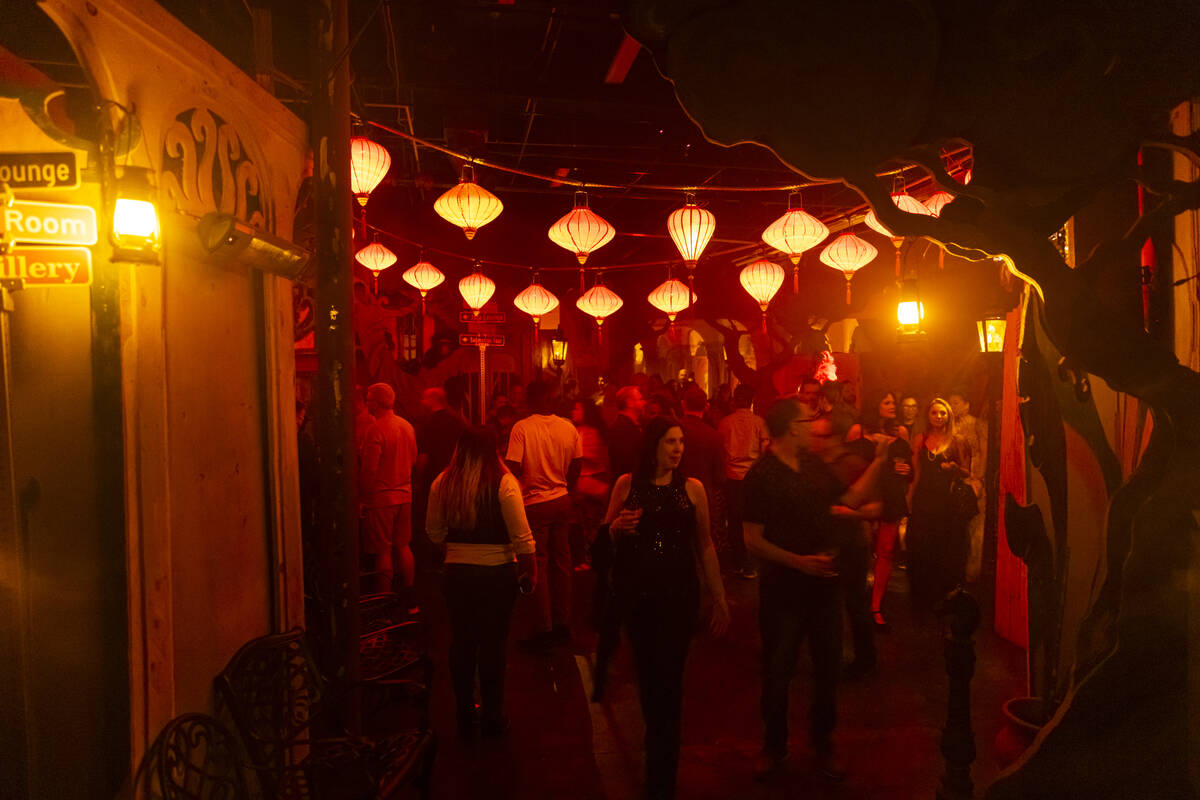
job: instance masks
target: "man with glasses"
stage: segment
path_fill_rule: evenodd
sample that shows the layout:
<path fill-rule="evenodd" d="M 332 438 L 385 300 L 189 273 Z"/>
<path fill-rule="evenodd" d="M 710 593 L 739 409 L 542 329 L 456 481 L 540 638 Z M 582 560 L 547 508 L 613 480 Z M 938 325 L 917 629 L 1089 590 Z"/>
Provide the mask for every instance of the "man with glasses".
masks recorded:
<path fill-rule="evenodd" d="M 834 507 L 856 508 L 868 500 L 870 489 L 886 458 L 886 445 L 878 443 L 871 466 L 848 488 L 812 449 L 824 450 L 823 442 L 834 435 L 828 420 L 811 416 L 795 399 L 783 398 L 773 404 L 766 420 L 772 448 L 746 473 L 743 529 L 746 546 L 761 562 L 759 621 L 763 650 L 761 710 L 765 728 L 764 749 L 755 765 L 756 780 L 767 780 L 781 773 L 787 757 L 788 721 L 788 689 L 801 643 L 809 637 L 814 679 L 810 725 L 818 769 L 830 780 L 840 780 L 846 774 L 835 755 L 832 736 L 836 718 L 836 687 L 841 661 L 841 597 L 835 558 Z"/>

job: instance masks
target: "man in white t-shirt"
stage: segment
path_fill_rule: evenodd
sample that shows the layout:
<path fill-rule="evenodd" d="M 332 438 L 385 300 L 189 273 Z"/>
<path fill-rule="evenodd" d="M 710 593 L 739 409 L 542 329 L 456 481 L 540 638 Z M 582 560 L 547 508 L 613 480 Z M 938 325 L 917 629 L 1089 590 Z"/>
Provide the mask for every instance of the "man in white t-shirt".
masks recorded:
<path fill-rule="evenodd" d="M 527 517 L 534 536 L 540 579 L 535 589 L 539 612 L 538 629 L 533 636 L 518 643 L 526 650 L 542 650 L 555 643 L 570 641 L 571 587 L 573 572 L 568 530 L 573 508 L 569 492 L 580 472 L 582 453 L 581 438 L 575 426 L 567 420 L 551 413 L 552 395 L 549 385 L 536 380 L 526 389 L 526 401 L 533 412 L 513 426 L 505 460 L 510 470 L 520 478 Z"/>
<path fill-rule="evenodd" d="M 368 388 L 366 396 L 367 408 L 374 420 L 364 436 L 359 465 L 360 502 L 363 509 L 362 554 L 373 558 L 373 580 L 369 581 L 373 591 L 410 592 L 413 585 L 414 567 L 410 545 L 412 530 L 412 476 L 417 457 L 416 437 L 412 424 L 394 413 L 395 392 L 387 383 L 376 383 Z M 416 605 L 409 596 L 410 611 L 416 612 Z"/>

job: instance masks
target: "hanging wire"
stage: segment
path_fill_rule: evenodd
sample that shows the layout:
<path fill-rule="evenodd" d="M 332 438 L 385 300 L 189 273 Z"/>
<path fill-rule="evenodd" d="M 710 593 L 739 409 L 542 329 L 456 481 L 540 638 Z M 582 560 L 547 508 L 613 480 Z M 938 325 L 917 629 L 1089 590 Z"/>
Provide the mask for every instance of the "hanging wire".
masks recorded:
<path fill-rule="evenodd" d="M 736 186 L 638 184 L 619 184 L 584 181 L 557 175 L 548 175 L 501 164 L 476 156 L 471 156 L 425 140 L 387 125 L 371 120 L 362 120 L 366 124 L 419 145 L 445 154 L 471 164 L 487 167 L 491 169 L 531 178 L 554 184 L 575 187 L 581 189 L 603 189 L 657 191 L 670 193 L 717 192 L 752 193 L 794 191 L 809 187 L 841 184 L 841 180 L 810 180 L 780 185 Z M 911 169 L 922 169 L 918 164 L 910 164 L 876 174 L 880 178 L 900 175 Z"/>

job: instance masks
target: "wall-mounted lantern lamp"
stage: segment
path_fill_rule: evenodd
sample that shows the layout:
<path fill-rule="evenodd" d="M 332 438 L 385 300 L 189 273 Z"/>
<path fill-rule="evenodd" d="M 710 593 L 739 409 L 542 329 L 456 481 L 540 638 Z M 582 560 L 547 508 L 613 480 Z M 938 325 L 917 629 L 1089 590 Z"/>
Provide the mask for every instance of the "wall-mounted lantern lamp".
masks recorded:
<path fill-rule="evenodd" d="M 989 314 L 976 321 L 979 338 L 980 352 L 985 353 L 999 353 L 1003 351 L 1004 340 L 1006 331 L 1006 319 L 1003 315 L 995 314 Z"/>
<path fill-rule="evenodd" d="M 901 282 L 900 297 L 897 307 L 898 332 L 903 338 L 918 336 L 922 334 L 923 321 L 925 317 L 925 310 L 919 294 L 917 283 L 915 279 L 908 279 Z"/>
<path fill-rule="evenodd" d="M 552 359 L 557 367 L 561 369 L 567 359 L 568 343 L 565 339 L 554 338 L 551 342 L 552 354 Z"/>
<path fill-rule="evenodd" d="M 116 183 L 116 197 L 112 222 L 112 240 L 115 260 L 158 263 L 161 247 L 161 233 L 150 169 L 126 166 Z"/>

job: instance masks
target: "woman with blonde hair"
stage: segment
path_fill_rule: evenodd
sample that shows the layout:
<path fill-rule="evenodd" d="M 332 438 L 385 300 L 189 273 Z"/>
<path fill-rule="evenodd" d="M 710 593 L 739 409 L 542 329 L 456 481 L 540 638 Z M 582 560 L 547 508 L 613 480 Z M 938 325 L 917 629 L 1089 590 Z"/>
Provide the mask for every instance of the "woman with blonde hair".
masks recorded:
<path fill-rule="evenodd" d="M 930 611 L 934 603 L 964 581 L 967 552 L 967 521 L 956 507 L 953 495 L 955 482 L 970 476 L 970 451 L 961 438 L 955 435 L 952 413 L 949 402 L 936 396 L 927 407 L 924 430 L 913 440 L 914 482 L 910 491 L 910 512 L 906 539 L 907 559 L 911 598 L 917 613 Z"/>
<path fill-rule="evenodd" d="M 432 543 L 445 543 L 444 589 L 452 628 L 449 663 L 458 712 L 458 729 L 461 736 L 473 736 L 477 721 L 485 735 L 500 735 L 507 731 L 507 719 L 503 713 L 503 695 L 509 622 L 518 590 L 531 592 L 536 582 L 535 544 L 524 510 L 520 485 L 498 457 L 496 433 L 489 427 L 475 426 L 463 431 L 448 467 L 432 482 L 425 528 Z M 481 719 L 476 720 L 475 679 L 479 674 Z"/>

